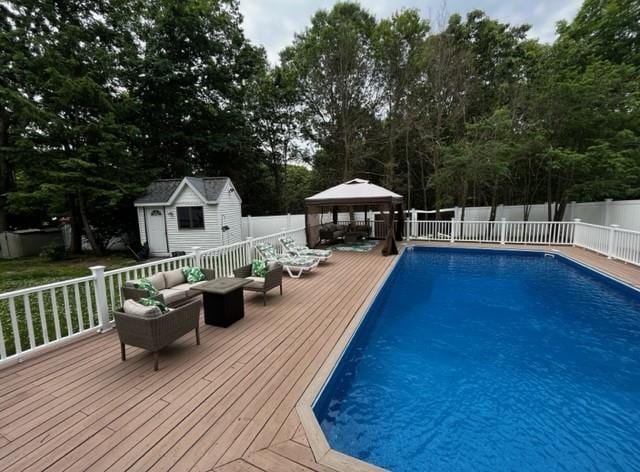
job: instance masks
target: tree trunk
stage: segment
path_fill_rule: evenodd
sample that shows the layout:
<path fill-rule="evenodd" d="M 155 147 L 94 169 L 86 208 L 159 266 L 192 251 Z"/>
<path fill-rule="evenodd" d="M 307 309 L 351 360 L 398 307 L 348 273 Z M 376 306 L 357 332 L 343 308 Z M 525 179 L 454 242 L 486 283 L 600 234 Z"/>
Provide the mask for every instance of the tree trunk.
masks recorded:
<path fill-rule="evenodd" d="M 84 198 L 81 194 L 78 197 L 79 209 L 82 221 L 82 225 L 86 236 L 95 254 L 99 256 L 103 256 L 103 249 L 98 243 L 96 239 L 93 231 L 89 223 L 88 217 L 86 212 L 86 208 Z"/>
<path fill-rule="evenodd" d="M 69 253 L 72 254 L 82 254 L 82 224 L 80 212 L 78 206 L 77 198 L 69 198 L 69 206 L 71 209 L 70 225 L 71 229 Z"/>
<path fill-rule="evenodd" d="M 405 134 L 405 158 L 407 169 L 407 208 L 410 209 L 412 208 L 412 204 L 411 191 L 412 193 L 411 184 L 411 171 L 409 155 L 408 149 L 409 135 L 408 129 Z"/>
<path fill-rule="evenodd" d="M 7 157 L 6 149 L 9 145 L 9 138 L 8 134 L 9 126 L 9 114 L 4 108 L 0 112 L 0 232 L 5 231 L 9 229 L 7 213 L 7 196 L 13 185 L 13 171 Z"/>

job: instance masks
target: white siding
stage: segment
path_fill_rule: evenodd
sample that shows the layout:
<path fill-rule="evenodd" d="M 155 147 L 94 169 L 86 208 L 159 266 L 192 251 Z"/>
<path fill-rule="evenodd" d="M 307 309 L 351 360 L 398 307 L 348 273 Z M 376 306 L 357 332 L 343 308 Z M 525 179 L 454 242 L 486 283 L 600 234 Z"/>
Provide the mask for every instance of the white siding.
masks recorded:
<path fill-rule="evenodd" d="M 228 180 L 218 199 L 218 229 L 224 225 L 229 226 L 229 230 L 223 233 L 220 230 L 218 234 L 220 238 L 219 244 L 224 245 L 242 241 L 242 228 L 241 201 L 236 190 L 230 192 L 229 190 L 234 187 Z"/>
<path fill-rule="evenodd" d="M 197 246 L 206 249 L 215 247 L 219 245 L 220 237 L 220 225 L 218 224 L 217 205 L 207 205 L 187 186 L 185 185 L 172 206 L 165 207 L 169 252 L 180 251 L 190 252 L 192 247 Z M 204 229 L 178 229 L 177 208 L 182 206 L 202 206 L 204 217 Z"/>
<path fill-rule="evenodd" d="M 140 240 L 143 244 L 147 241 L 144 214 L 144 208 L 142 207 L 138 207 L 137 210 L 138 223 L 139 227 Z"/>

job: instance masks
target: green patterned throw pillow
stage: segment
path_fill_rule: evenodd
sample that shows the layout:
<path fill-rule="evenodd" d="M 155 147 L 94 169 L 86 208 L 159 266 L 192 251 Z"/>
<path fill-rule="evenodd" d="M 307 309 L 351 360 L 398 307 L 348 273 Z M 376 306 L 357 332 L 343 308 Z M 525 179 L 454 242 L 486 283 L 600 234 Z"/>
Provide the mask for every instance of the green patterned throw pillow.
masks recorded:
<path fill-rule="evenodd" d="M 166 313 L 169 309 L 166 305 L 159 300 L 158 300 L 154 298 L 142 298 L 137 302 L 145 306 L 155 306 L 159 308 L 162 313 Z"/>
<path fill-rule="evenodd" d="M 150 297 L 154 297 L 158 295 L 158 291 L 148 278 L 144 278 L 140 279 L 136 286 L 136 288 L 142 289 L 146 290 L 149 294 Z"/>
<path fill-rule="evenodd" d="M 253 260 L 252 263 L 252 276 L 257 277 L 265 277 L 267 272 L 267 268 L 265 262 L 261 260 Z"/>
<path fill-rule="evenodd" d="M 188 283 L 193 284 L 205 280 L 206 277 L 199 267 L 184 267 L 182 270 L 185 277 Z"/>

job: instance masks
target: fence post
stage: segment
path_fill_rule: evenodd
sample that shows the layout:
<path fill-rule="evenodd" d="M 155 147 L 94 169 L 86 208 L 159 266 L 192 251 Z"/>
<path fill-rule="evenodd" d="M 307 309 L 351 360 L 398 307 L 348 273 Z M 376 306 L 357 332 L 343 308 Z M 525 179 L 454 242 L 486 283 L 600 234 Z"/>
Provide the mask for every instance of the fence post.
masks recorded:
<path fill-rule="evenodd" d="M 287 230 L 291 230 L 291 214 L 289 213 L 287 213 Z"/>
<path fill-rule="evenodd" d="M 576 218 L 574 219 L 573 220 L 574 224 L 573 225 L 573 231 L 572 246 L 575 247 L 576 235 L 578 230 L 579 224 L 581 221 L 581 219 L 580 218 Z"/>
<path fill-rule="evenodd" d="M 609 233 L 608 246 L 607 257 L 608 259 L 612 259 L 615 255 L 616 251 L 615 244 L 615 236 L 616 230 L 619 226 L 620 225 L 613 224 L 609 226 Z"/>
<path fill-rule="evenodd" d="M 500 244 L 504 246 L 506 239 L 506 218 L 502 217 L 500 221 L 501 221 L 500 230 Z"/>
<path fill-rule="evenodd" d="M 98 317 L 98 327 L 100 332 L 105 332 L 111 329 L 111 324 L 109 320 L 109 311 L 107 297 L 106 281 L 104 273 L 105 269 L 105 266 L 93 266 L 89 268 L 91 271 L 95 281 L 95 286 L 96 306 Z"/>
<path fill-rule="evenodd" d="M 253 224 L 251 215 L 248 215 L 247 218 L 248 233 L 248 237 L 253 237 Z"/>
<path fill-rule="evenodd" d="M 454 243 L 455 239 L 456 225 L 457 221 L 456 218 L 452 218 L 451 223 L 451 227 L 450 242 L 453 243 Z"/>
<path fill-rule="evenodd" d="M 604 208 L 604 226 L 609 226 L 610 222 L 610 209 L 613 199 L 609 198 L 608 198 L 603 202 L 605 203 Z"/>
<path fill-rule="evenodd" d="M 191 248 L 194 254 L 194 262 L 196 267 L 201 267 L 201 254 L 202 250 L 200 246 L 195 246 Z"/>
<path fill-rule="evenodd" d="M 253 238 L 251 237 L 247 237 L 246 240 L 247 244 L 245 248 L 246 252 L 245 256 L 246 260 L 246 264 L 251 264 L 253 259 Z"/>

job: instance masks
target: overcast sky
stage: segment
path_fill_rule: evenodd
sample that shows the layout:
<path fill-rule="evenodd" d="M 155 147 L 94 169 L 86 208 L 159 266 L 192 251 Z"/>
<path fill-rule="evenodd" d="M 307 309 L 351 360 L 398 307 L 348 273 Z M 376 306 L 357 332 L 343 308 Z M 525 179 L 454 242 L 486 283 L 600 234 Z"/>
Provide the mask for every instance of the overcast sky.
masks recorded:
<path fill-rule="evenodd" d="M 255 43 L 263 45 L 266 49 L 271 62 L 277 61 L 279 51 L 292 42 L 295 32 L 302 32 L 309 24 L 310 17 L 320 8 L 329 9 L 336 0 L 240 0 L 240 10 L 244 17 L 245 34 Z M 529 35 L 546 42 L 553 41 L 555 34 L 555 23 L 561 19 L 572 20 L 583 0 L 447 0 L 446 9 L 448 13 L 460 12 L 463 16 L 468 10 L 481 9 L 490 16 L 504 22 L 515 24 L 527 23 L 533 25 Z M 435 18 L 441 10 L 443 4 L 441 0 L 361 0 L 360 4 L 378 17 L 386 17 L 402 7 L 420 9 L 424 17 Z"/>

